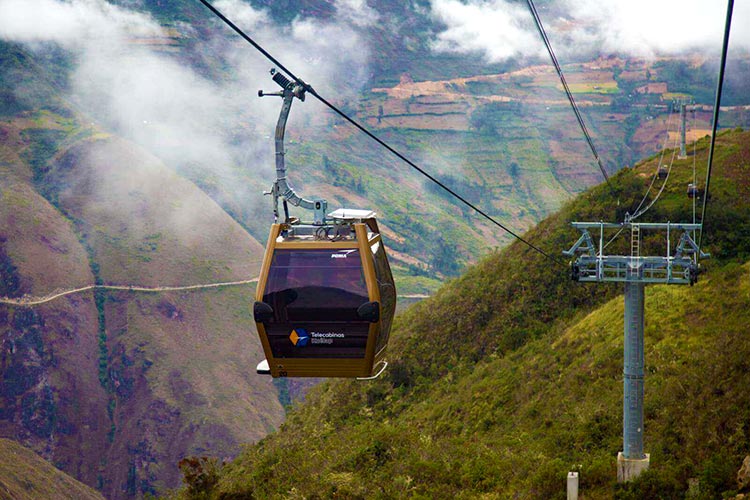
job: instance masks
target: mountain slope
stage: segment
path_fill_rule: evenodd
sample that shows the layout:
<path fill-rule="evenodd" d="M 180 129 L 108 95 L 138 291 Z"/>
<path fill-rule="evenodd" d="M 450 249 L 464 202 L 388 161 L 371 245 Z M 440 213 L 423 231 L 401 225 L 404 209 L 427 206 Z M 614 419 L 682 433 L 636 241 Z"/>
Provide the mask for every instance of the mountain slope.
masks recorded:
<path fill-rule="evenodd" d="M 695 287 L 649 286 L 646 295 L 646 451 L 652 453 L 652 469 L 627 487 L 615 486 L 615 457 L 621 446 L 622 301 L 619 287 L 571 283 L 566 268 L 556 266 L 517 243 L 483 261 L 464 276 L 446 285 L 436 296 L 407 310 L 395 321 L 388 374 L 375 382 L 331 381 L 312 393 L 290 416 L 281 429 L 222 469 L 213 496 L 254 495 L 258 497 L 414 497 L 563 498 L 565 471 L 579 469 L 587 498 L 644 498 L 657 492 L 667 499 L 683 495 L 691 479 L 698 479 L 700 494 L 710 499 L 734 488 L 733 476 L 750 447 L 750 401 L 744 388 L 750 384 L 750 344 L 747 340 L 750 265 L 737 263 L 750 257 L 750 208 L 747 204 L 750 132 L 731 132 L 719 136 L 706 238 L 715 259 L 704 262 L 709 271 Z M 612 178 L 613 197 L 604 185 L 590 190 L 527 233 L 528 239 L 552 253 L 569 247 L 577 238 L 568 221 L 621 217 L 634 210 L 657 167 L 658 157 Z M 672 182 L 643 220 L 690 220 L 691 214 L 684 187 L 692 175 L 692 161 L 676 162 L 670 176 Z M 663 252 L 662 240 L 647 239 L 642 254 Z M 698 143 L 697 165 L 705 165 L 707 141 Z M 627 237 L 613 243 L 613 252 L 627 247 Z"/>
<path fill-rule="evenodd" d="M 16 438 L 65 471 L 112 498 L 139 496 L 179 484 L 178 462 L 183 456 L 210 453 L 229 458 L 238 452 L 240 443 L 257 440 L 280 425 L 285 414 L 276 388 L 269 379 L 254 375 L 254 367 L 262 355 L 248 307 L 254 297 L 253 283 L 236 286 L 154 293 L 102 289 L 74 294 L 34 307 L 0 305 L 0 436 Z M 80 126 L 80 122 L 44 111 L 27 118 L 15 118 L 0 125 L 6 139 L 0 149 L 5 172 L 0 209 L 0 270 L 4 297 L 45 296 L 57 290 L 77 288 L 93 284 L 156 287 L 249 281 L 256 277 L 263 248 L 205 194 L 135 145 Z"/>
<path fill-rule="evenodd" d="M 5 439 L 0 439 L 0 500 L 32 500 L 57 499 L 102 500 L 101 494 L 77 481 L 55 468 L 33 452 L 13 441 Z"/>
<path fill-rule="evenodd" d="M 97 310 L 91 295 L 70 296 L 34 309 L 0 305 L 0 435 L 23 442 L 73 476 L 90 485 L 95 485 L 99 467 L 98 460 L 87 457 L 106 447 L 107 417 L 107 396 L 97 377 L 99 350 L 96 332 Z M 10 140 L 1 145 L 6 173 L 0 186 L 0 256 L 2 260 L 2 296 L 17 297 L 27 294 L 45 295 L 57 289 L 85 286 L 94 282 L 86 252 L 73 231 L 72 224 L 64 217 L 24 179 L 31 179 L 31 171 L 18 155 L 11 155 L 15 140 Z"/>

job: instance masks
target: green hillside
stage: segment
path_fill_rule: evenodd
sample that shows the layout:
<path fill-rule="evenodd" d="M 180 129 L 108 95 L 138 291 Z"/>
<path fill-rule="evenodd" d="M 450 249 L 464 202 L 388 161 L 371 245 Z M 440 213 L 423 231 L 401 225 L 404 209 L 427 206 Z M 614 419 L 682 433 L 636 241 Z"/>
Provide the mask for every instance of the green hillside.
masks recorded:
<path fill-rule="evenodd" d="M 690 487 L 696 498 L 716 498 L 735 489 L 736 472 L 750 449 L 750 373 L 747 328 L 750 318 L 750 213 L 749 198 L 750 132 L 733 131 L 719 136 L 705 240 L 714 257 L 705 263 L 707 271 L 696 287 L 650 286 L 646 293 L 646 451 L 651 453 L 651 469 L 626 487 L 615 485 L 616 454 L 621 448 L 623 305 L 619 287 L 573 283 L 567 271 L 517 243 L 489 257 L 441 289 L 437 295 L 408 309 L 395 322 L 388 373 L 375 382 L 331 381 L 318 387 L 291 413 L 282 428 L 223 467 L 210 466 L 180 496 L 197 498 L 208 490 L 212 498 L 564 498 L 565 472 L 578 469 L 586 498 L 682 498 Z M 632 212 L 655 172 L 658 159 L 650 159 L 633 170 L 625 169 L 612 179 L 613 194 L 603 185 L 586 192 L 526 234 L 531 241 L 553 254 L 569 247 L 578 236 L 568 225 L 571 220 L 621 219 L 626 211 Z M 642 221 L 692 219 L 684 189 L 692 174 L 692 160 L 682 160 L 671 169 L 670 186 Z M 704 175 L 708 140 L 701 140 L 697 152 L 698 176 Z M 647 241 L 642 253 L 663 251 L 661 242 Z"/>
<path fill-rule="evenodd" d="M 101 494 L 70 477 L 54 467 L 35 453 L 15 442 L 7 439 L 0 439 L 0 500 L 43 500 L 50 499 L 103 500 Z"/>

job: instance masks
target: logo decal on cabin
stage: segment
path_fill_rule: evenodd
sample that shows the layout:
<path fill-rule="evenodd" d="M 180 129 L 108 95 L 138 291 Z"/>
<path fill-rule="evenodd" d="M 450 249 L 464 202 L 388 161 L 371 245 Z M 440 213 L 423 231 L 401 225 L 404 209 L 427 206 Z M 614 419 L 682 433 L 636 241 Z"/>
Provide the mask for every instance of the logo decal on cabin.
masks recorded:
<path fill-rule="evenodd" d="M 289 338 L 294 345 L 298 347 L 303 347 L 308 345 L 310 337 L 306 330 L 301 328 L 299 329 L 293 329 L 289 337 Z"/>
<path fill-rule="evenodd" d="M 358 251 L 355 249 L 351 249 L 349 250 L 342 250 L 338 251 L 335 253 L 331 254 L 331 258 L 336 259 L 346 259 L 352 253 Z"/>

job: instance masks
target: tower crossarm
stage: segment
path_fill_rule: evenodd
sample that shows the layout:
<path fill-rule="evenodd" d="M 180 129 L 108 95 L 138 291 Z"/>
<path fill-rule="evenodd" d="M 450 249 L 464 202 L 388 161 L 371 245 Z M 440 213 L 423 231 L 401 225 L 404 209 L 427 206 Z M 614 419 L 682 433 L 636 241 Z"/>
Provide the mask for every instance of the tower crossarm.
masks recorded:
<path fill-rule="evenodd" d="M 700 259 L 710 257 L 710 253 L 705 253 L 701 251 L 696 243 L 688 232 L 683 233 L 677 246 L 674 257 L 676 259 L 682 258 L 684 254 L 691 255 L 698 255 Z"/>
<path fill-rule="evenodd" d="M 698 271 L 698 259 L 710 256 L 700 251 L 689 233 L 700 228 L 700 224 L 678 223 L 640 223 L 628 222 L 620 224 L 597 222 L 574 222 L 573 226 L 580 230 L 582 234 L 576 243 L 568 250 L 562 253 L 569 257 L 578 256 L 571 264 L 572 278 L 577 281 L 586 282 L 619 282 L 669 284 L 693 284 L 697 281 Z M 665 253 L 661 255 L 641 255 L 639 235 L 638 249 L 630 248 L 630 255 L 604 255 L 604 230 L 623 229 L 627 228 L 637 234 L 644 230 L 664 231 L 666 235 Z M 682 232 L 674 253 L 672 254 L 670 238 L 673 230 Z M 589 229 L 599 228 L 599 246 L 598 251 Z M 631 246 L 636 245 L 635 240 L 631 240 Z"/>
<path fill-rule="evenodd" d="M 573 257 L 577 253 L 586 253 L 592 257 L 596 257 L 596 248 L 592 239 L 589 231 L 583 228 L 582 234 L 575 244 L 568 250 L 561 253 L 568 257 Z"/>

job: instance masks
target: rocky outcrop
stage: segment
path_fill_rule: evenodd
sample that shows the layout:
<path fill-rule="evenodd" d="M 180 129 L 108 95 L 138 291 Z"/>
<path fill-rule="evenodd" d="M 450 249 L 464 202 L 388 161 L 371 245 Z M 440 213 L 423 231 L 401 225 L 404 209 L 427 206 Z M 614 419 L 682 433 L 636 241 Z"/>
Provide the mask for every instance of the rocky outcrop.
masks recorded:
<path fill-rule="evenodd" d="M 744 458 L 742 465 L 737 474 L 737 482 L 739 491 L 750 492 L 750 454 Z"/>

